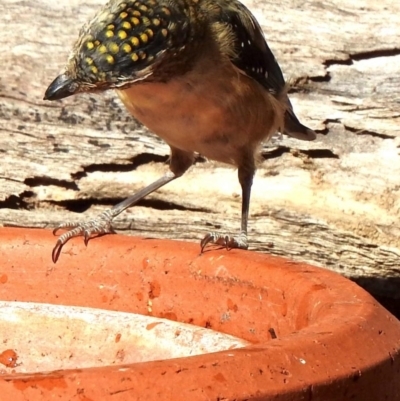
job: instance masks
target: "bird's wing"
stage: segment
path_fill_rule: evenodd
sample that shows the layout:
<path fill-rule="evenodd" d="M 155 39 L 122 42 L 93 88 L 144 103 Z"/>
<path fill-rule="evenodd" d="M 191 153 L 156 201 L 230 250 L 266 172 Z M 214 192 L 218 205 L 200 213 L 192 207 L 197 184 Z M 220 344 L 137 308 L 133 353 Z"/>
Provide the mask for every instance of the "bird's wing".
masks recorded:
<path fill-rule="evenodd" d="M 218 16 L 219 22 L 228 25 L 233 33 L 234 51 L 231 61 L 239 70 L 256 80 L 269 91 L 274 94 L 279 94 L 285 87 L 285 81 L 281 70 L 272 52 L 267 44 L 260 26 L 249 10 L 242 4 L 237 1 L 227 1 L 226 7 L 221 8 Z"/>
<path fill-rule="evenodd" d="M 285 123 L 285 127 L 284 132 L 288 135 L 301 140 L 312 140 L 316 137 L 315 132 L 301 124 L 294 113 L 291 103 L 286 93 L 287 87 L 280 67 L 272 52 L 268 46 L 260 26 L 249 10 L 242 4 L 235 0 L 225 0 L 225 6 L 220 8 L 216 16 L 216 22 L 227 25 L 232 33 L 231 38 L 233 41 L 233 50 L 227 53 L 232 63 L 243 73 L 257 81 L 267 90 L 286 104 Z"/>

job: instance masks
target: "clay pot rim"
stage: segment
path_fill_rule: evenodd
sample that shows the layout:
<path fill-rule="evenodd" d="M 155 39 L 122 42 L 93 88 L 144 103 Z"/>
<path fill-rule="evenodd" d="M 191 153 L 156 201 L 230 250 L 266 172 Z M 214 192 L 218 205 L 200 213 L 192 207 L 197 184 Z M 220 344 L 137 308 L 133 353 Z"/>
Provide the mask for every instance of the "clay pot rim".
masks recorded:
<path fill-rule="evenodd" d="M 338 380 L 337 369 L 351 370 L 354 366 L 353 354 L 358 356 L 355 373 L 382 364 L 390 351 L 400 348 L 400 323 L 363 290 L 353 283 L 330 271 L 271 256 L 236 250 L 213 250 L 199 256 L 198 244 L 161 240 L 152 240 L 114 235 L 100 238 L 90 242 L 88 248 L 84 248 L 80 238 L 72 241 L 64 250 L 59 263 L 53 267 L 50 261 L 50 253 L 55 240 L 49 231 L 42 230 L 0 229 L 0 249 L 6 254 L 13 251 L 11 264 L 18 260 L 16 256 L 29 246 L 32 251 L 30 258 L 38 257 L 43 265 L 42 269 L 51 269 L 48 274 L 59 274 L 62 278 L 70 268 L 79 277 L 85 277 L 84 258 L 98 258 L 97 266 L 102 266 L 98 273 L 111 269 L 109 260 L 120 261 L 123 267 L 112 271 L 108 277 L 112 284 L 115 274 L 121 274 L 120 270 L 131 271 L 129 266 L 132 260 L 147 274 L 152 275 L 152 261 L 174 265 L 168 274 L 186 275 L 192 279 L 191 284 L 197 279 L 226 284 L 227 288 L 234 288 L 236 282 L 241 284 L 250 291 L 259 288 L 261 292 L 274 292 L 275 274 L 287 287 L 287 291 L 296 291 L 300 288 L 307 288 L 310 294 L 298 300 L 308 312 L 306 319 L 317 323 L 297 322 L 298 330 L 273 340 L 264 341 L 267 330 L 260 330 L 259 337 L 253 338 L 253 345 L 243 348 L 191 357 L 102 368 L 91 368 L 47 373 L 0 377 L 0 380 L 28 380 L 31 384 L 44 377 L 54 380 L 74 380 L 78 378 L 90 387 L 99 374 L 111 382 L 120 382 L 128 377 L 151 377 L 167 386 L 172 376 L 179 374 L 180 383 L 190 388 L 193 372 L 200 374 L 197 385 L 206 388 L 211 378 L 222 372 L 229 371 L 229 381 L 224 373 L 215 387 L 226 390 L 226 382 L 238 382 L 251 393 L 270 394 L 282 391 L 282 383 L 285 379 L 287 370 L 292 378 L 284 386 L 287 394 L 297 391 L 309 382 L 310 370 L 313 376 L 313 385 L 323 385 L 334 377 Z M 384 337 L 392 339 L 391 349 L 383 342 L 379 353 L 365 355 L 365 350 L 379 343 L 379 327 L 385 327 Z M 259 367 L 260 371 L 271 367 L 267 387 L 262 373 L 244 377 L 243 371 Z M 348 353 L 349 360 L 325 361 L 324 349 L 328 353 Z M 321 355 L 319 370 L 309 364 L 309 356 Z M 306 309 L 324 293 L 325 304 Z M 356 341 L 365 348 L 352 350 L 354 333 L 358 333 Z M 48 299 L 53 299 L 53 289 L 49 289 Z M 291 368 L 279 372 L 279 366 Z M 134 257 L 135 253 L 140 253 L 140 260 Z M 256 322 L 260 328 L 264 322 Z M 1 239 L 8 238 L 7 244 Z M 376 324 L 371 328 L 370 321 Z M 204 307 L 199 303 L 198 308 Z"/>

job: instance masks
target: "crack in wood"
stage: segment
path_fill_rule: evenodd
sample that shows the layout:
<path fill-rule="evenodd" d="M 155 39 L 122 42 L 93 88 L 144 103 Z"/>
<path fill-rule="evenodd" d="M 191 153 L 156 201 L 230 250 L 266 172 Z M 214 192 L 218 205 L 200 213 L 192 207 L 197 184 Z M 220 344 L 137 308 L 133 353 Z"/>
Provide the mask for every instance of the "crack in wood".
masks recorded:
<path fill-rule="evenodd" d="M 328 149 L 310 149 L 306 150 L 301 150 L 300 153 L 302 153 L 314 159 L 326 159 L 328 158 L 339 159 L 339 155 L 335 154 L 332 150 Z"/>
<path fill-rule="evenodd" d="M 382 57 L 393 57 L 399 55 L 400 55 L 400 46 L 399 48 L 383 49 L 379 49 L 370 51 L 366 51 L 353 54 L 349 55 L 351 59 L 356 61 L 365 60 Z"/>
<path fill-rule="evenodd" d="M 388 49 L 379 49 L 368 51 L 360 52 L 347 55 L 349 56 L 345 59 L 329 59 L 324 61 L 324 64 L 327 68 L 333 65 L 352 65 L 356 61 L 367 60 L 376 58 L 387 57 L 392 57 L 400 55 L 400 48 L 392 48 Z"/>
<path fill-rule="evenodd" d="M 88 142 L 90 144 L 100 148 L 106 149 L 111 147 L 112 146 L 108 143 L 103 143 L 96 139 L 89 139 Z"/>
<path fill-rule="evenodd" d="M 35 177 L 26 178 L 24 181 L 25 184 L 30 187 L 47 186 L 55 186 L 64 188 L 76 191 L 80 190 L 79 189 L 78 185 L 74 182 L 72 181 L 62 180 L 46 176 L 33 176 Z"/>
<path fill-rule="evenodd" d="M 291 148 L 286 146 L 279 146 L 279 145 L 275 148 L 266 148 L 261 151 L 261 157 L 265 160 L 280 158 L 283 154 L 291 152 Z"/>
<path fill-rule="evenodd" d="M 78 199 L 58 201 L 45 201 L 41 202 L 42 206 L 45 204 L 57 205 L 69 211 L 77 213 L 83 213 L 95 205 L 100 205 L 112 207 L 113 206 L 124 200 L 124 198 L 88 198 L 86 199 Z M 162 211 L 171 210 L 197 212 L 208 213 L 212 210 L 208 208 L 196 207 L 187 207 L 174 202 L 165 201 L 160 199 L 142 199 L 134 206 L 139 206 Z"/>
<path fill-rule="evenodd" d="M 353 60 L 349 57 L 345 59 L 328 59 L 323 62 L 323 63 L 325 66 L 327 68 L 333 65 L 346 65 L 348 66 L 353 64 Z"/>
<path fill-rule="evenodd" d="M 330 82 L 332 78 L 330 73 L 328 72 L 327 71 L 325 75 L 312 76 L 308 77 L 307 78 L 307 84 L 308 82 L 309 81 L 317 83 L 326 82 Z"/>
<path fill-rule="evenodd" d="M 0 202 L 0 209 L 12 209 L 21 210 L 26 209 L 24 210 L 32 209 L 32 206 L 30 202 L 26 201 L 26 199 L 35 197 L 35 193 L 32 191 L 24 191 L 19 195 L 15 195 L 13 194 L 9 196 L 4 200 Z"/>
<path fill-rule="evenodd" d="M 339 159 L 339 155 L 335 154 L 332 150 L 323 148 L 317 149 L 295 149 L 285 146 L 277 146 L 279 147 L 270 150 L 266 149 L 261 152 L 261 157 L 265 160 L 280 158 L 283 154 L 287 153 L 292 154 L 295 156 L 302 154 L 314 159 L 325 159 L 330 158 Z"/>
<path fill-rule="evenodd" d="M 389 135 L 364 129 L 360 129 L 348 126 L 349 125 L 344 124 L 344 127 L 346 130 L 356 134 L 357 135 L 366 135 L 383 139 L 393 139 L 393 135 Z"/>
<path fill-rule="evenodd" d="M 83 170 L 75 173 L 72 173 L 71 176 L 74 180 L 78 180 L 88 175 L 88 173 L 99 172 L 128 172 L 136 170 L 139 166 L 144 165 L 151 163 L 165 163 L 169 160 L 169 156 L 163 156 L 151 153 L 141 153 L 131 158 L 130 162 L 129 164 L 109 163 L 101 163 L 93 164 L 83 167 Z"/>

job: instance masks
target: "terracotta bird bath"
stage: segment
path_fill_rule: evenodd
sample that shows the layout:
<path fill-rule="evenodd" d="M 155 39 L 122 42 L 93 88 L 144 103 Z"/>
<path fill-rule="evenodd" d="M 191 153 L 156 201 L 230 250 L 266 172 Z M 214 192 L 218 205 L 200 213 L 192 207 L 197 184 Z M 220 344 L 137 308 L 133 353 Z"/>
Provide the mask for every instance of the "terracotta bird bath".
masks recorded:
<path fill-rule="evenodd" d="M 400 322 L 357 285 L 332 272 L 278 258 L 245 251 L 210 250 L 199 256 L 199 244 L 143 239 L 114 235 L 95 239 L 85 248 L 81 239 L 74 239 L 65 246 L 59 262 L 55 265 L 50 261 L 54 238 L 47 230 L 0 229 L 0 401 L 73 400 L 79 401 L 204 400 L 344 401 L 348 400 L 395 401 L 400 399 Z"/>

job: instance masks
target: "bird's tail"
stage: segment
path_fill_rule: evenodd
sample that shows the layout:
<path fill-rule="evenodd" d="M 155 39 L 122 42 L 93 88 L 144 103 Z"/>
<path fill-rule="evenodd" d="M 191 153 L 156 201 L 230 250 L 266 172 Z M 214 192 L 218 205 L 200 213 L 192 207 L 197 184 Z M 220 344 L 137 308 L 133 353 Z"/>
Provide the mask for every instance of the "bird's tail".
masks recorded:
<path fill-rule="evenodd" d="M 276 95 L 281 104 L 284 104 L 286 108 L 284 116 L 284 122 L 283 133 L 291 137 L 301 140 L 310 141 L 316 139 L 316 133 L 312 130 L 301 123 L 298 119 L 294 112 L 293 107 L 287 94 L 290 87 L 290 83 L 286 83 L 285 87 Z"/>
<path fill-rule="evenodd" d="M 314 131 L 300 123 L 293 110 L 290 102 L 288 98 L 288 100 L 290 107 L 288 107 L 285 113 L 284 122 L 284 133 L 289 136 L 301 140 L 310 141 L 316 139 L 316 134 Z"/>

